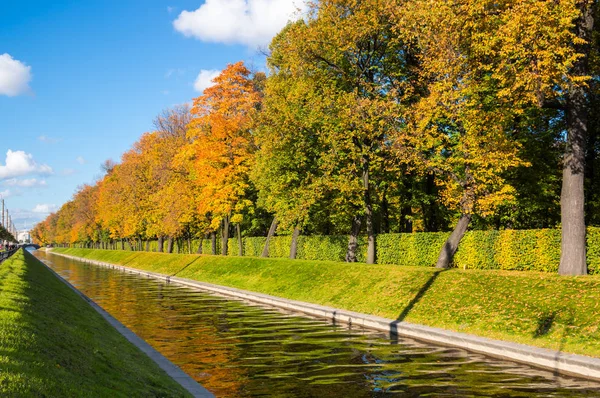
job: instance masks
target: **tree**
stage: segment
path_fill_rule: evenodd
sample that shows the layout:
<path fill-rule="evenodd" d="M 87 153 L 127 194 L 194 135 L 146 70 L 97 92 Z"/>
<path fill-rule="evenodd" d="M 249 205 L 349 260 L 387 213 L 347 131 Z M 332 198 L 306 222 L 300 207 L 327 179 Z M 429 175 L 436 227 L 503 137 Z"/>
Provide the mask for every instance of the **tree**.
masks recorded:
<path fill-rule="evenodd" d="M 563 160 L 563 176 L 561 198 L 562 245 L 559 273 L 573 275 L 586 273 L 584 193 L 585 147 L 589 122 L 590 78 L 589 60 L 592 49 L 592 37 L 595 16 L 598 11 L 598 2 L 590 0 L 558 1 L 515 0 L 501 2 L 475 0 L 456 3 L 451 1 L 435 2 L 435 10 L 425 14 L 418 8 L 432 6 L 432 1 L 412 1 L 413 12 L 412 22 L 418 24 L 418 19 L 423 18 L 443 28 L 426 36 L 435 37 L 436 42 L 427 41 L 426 49 L 437 48 L 445 58 L 452 59 L 452 52 L 444 53 L 440 43 L 451 44 L 451 36 L 459 41 L 449 47 L 455 53 L 477 62 L 470 64 L 470 69 L 486 79 L 494 89 L 493 98 L 500 103 L 510 104 L 517 114 L 532 106 L 558 109 L 562 111 L 566 128 L 566 142 Z M 433 68 L 441 64 L 432 62 Z"/>
<path fill-rule="evenodd" d="M 256 160 L 252 172 L 252 180 L 258 189 L 259 205 L 274 214 L 280 229 L 293 231 L 290 257 L 295 259 L 297 251 L 297 241 L 299 233 L 310 221 L 311 210 L 323 198 L 322 194 L 325 188 L 322 184 L 323 173 L 319 166 L 321 154 L 325 149 L 321 145 L 318 134 L 321 116 L 311 104 L 319 101 L 320 93 L 315 81 L 309 75 L 297 74 L 291 69 L 287 58 L 285 41 L 293 39 L 293 29 L 302 29 L 303 25 L 297 23 L 288 26 L 273 39 L 270 47 L 271 53 L 268 59 L 268 63 L 271 73 L 266 83 L 258 127 L 256 129 L 256 142 L 259 149 L 255 156 Z"/>
<path fill-rule="evenodd" d="M 518 157 L 519 145 L 511 136 L 511 129 L 520 111 L 519 105 L 503 97 L 500 85 L 488 68 L 493 58 L 480 50 L 481 26 L 489 22 L 484 17 L 493 12 L 480 2 L 424 1 L 417 0 L 407 3 L 397 17 L 396 31 L 407 42 L 412 44 L 412 51 L 418 56 L 419 98 L 407 113 L 407 123 L 399 130 L 398 145 L 403 151 L 402 155 L 410 153 L 410 161 L 422 168 L 443 176 L 441 194 L 445 204 L 458 211 L 456 226 L 441 250 L 436 267 L 448 268 L 474 214 L 490 215 L 500 204 L 513 199 L 515 190 L 507 182 L 503 175 L 507 170 L 528 163 Z"/>
<path fill-rule="evenodd" d="M 580 81 L 589 79 L 589 57 L 597 3 L 594 0 L 578 1 L 579 14 L 576 20 L 574 29 L 576 36 L 573 41 L 573 48 L 580 56 L 574 63 L 570 71 L 573 81 L 566 91 L 564 104 L 567 124 L 567 143 L 563 166 L 563 177 L 561 199 L 561 222 L 562 226 L 561 259 L 559 269 L 559 274 L 566 275 L 580 275 L 587 274 L 586 249 L 586 242 L 584 177 L 586 150 L 586 143 L 589 120 L 589 101 L 590 97 L 589 86 Z"/>
<path fill-rule="evenodd" d="M 96 206 L 98 191 L 98 186 L 91 186 L 86 184 L 82 186 L 73 198 L 74 210 L 73 219 L 71 227 L 72 235 L 71 243 L 78 242 L 89 242 L 100 243 L 102 236 L 101 226 L 97 223 Z"/>
<path fill-rule="evenodd" d="M 150 202 L 149 218 L 146 232 L 148 236 L 157 237 L 161 243 L 165 236 L 169 236 L 171 243 L 173 238 L 186 234 L 191 236 L 197 220 L 195 201 L 199 193 L 190 178 L 190 174 L 186 162 L 178 158 L 183 149 L 192 142 L 187 136 L 187 126 L 191 120 L 191 114 L 188 106 L 179 106 L 165 111 L 154 120 L 155 129 L 154 142 L 148 148 L 146 155 L 149 159 L 150 169 L 150 178 L 153 188 L 149 198 Z M 159 251 L 163 250 L 163 246 L 159 244 Z"/>
<path fill-rule="evenodd" d="M 210 215 L 211 228 L 216 229 L 222 227 L 222 254 L 226 256 L 230 222 L 239 224 L 242 220 L 242 212 L 252 204 L 246 197 L 250 184 L 248 175 L 253 162 L 253 154 L 256 149 L 251 131 L 257 115 L 260 97 L 255 85 L 250 77 L 251 73 L 241 62 L 229 65 L 214 81 L 215 85 L 206 89 L 202 95 L 194 100 L 192 111 L 193 119 L 189 124 L 188 137 L 194 141 L 186 149 L 193 159 L 193 170 L 192 177 L 200 189 L 200 196 L 197 205 L 198 214 Z"/>
<path fill-rule="evenodd" d="M 311 4 L 308 22 L 297 24 L 289 33 L 289 37 L 280 44 L 284 47 L 282 59 L 293 75 L 300 79 L 315 79 L 314 88 L 318 93 L 310 105 L 319 113 L 320 125 L 317 131 L 320 147 L 324 149 L 320 156 L 320 164 L 327 188 L 335 192 L 333 206 L 352 220 L 351 236 L 349 241 L 347 261 L 356 261 L 357 237 L 364 217 L 368 239 L 367 263 L 375 263 L 375 239 L 374 216 L 376 205 L 375 198 L 380 196 L 376 189 L 390 167 L 390 128 L 400 112 L 401 102 L 397 100 L 406 94 L 406 87 L 402 82 L 406 77 L 402 55 L 403 43 L 395 39 L 391 33 L 392 23 L 382 1 L 326 0 Z"/>

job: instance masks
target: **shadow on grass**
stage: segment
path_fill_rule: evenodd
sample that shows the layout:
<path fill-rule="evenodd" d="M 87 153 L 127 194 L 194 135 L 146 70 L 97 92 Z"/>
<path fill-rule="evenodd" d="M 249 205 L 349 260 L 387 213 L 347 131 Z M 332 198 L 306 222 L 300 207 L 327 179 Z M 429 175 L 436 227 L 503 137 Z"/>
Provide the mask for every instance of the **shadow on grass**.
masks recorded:
<path fill-rule="evenodd" d="M 565 321 L 564 327 L 559 340 L 559 346 L 556 350 L 556 354 L 554 356 L 554 364 L 553 374 L 557 383 L 560 387 L 560 377 L 561 373 L 558 365 L 561 361 L 563 355 L 563 351 L 566 344 L 566 340 L 569 335 L 569 330 L 573 325 L 573 314 L 571 313 Z M 539 338 L 548 335 L 555 324 L 558 316 L 557 310 L 551 313 L 543 316 L 538 320 L 538 326 L 533 334 L 533 338 Z"/>
<path fill-rule="evenodd" d="M 574 316 L 571 312 L 565 322 L 564 328 L 561 335 L 558 349 L 554 357 L 555 368 L 554 369 L 553 374 L 558 385 L 561 386 L 560 378 L 561 374 L 558 365 L 561 361 L 566 343 L 566 340 L 569 335 L 570 328 L 573 326 L 573 320 Z"/>
<path fill-rule="evenodd" d="M 538 326 L 533 335 L 534 338 L 538 338 L 547 335 L 550 331 L 553 325 L 556 318 L 556 312 L 552 312 L 551 314 L 544 316 L 538 320 Z"/>
<path fill-rule="evenodd" d="M 396 320 L 390 323 L 390 327 L 389 336 L 393 344 L 398 344 L 398 324 L 404 321 L 414 307 L 423 297 L 431 287 L 439 276 L 441 274 L 449 270 L 450 269 L 442 269 L 434 272 L 434 273 L 421 288 L 413 298 L 406 306 L 399 315 Z"/>
<path fill-rule="evenodd" d="M 140 256 L 141 256 L 142 253 L 137 253 L 139 254 L 136 254 L 123 263 L 122 262 L 121 266 L 125 266 L 125 265 L 130 263 L 134 260 Z"/>
<path fill-rule="evenodd" d="M 181 269 L 170 275 L 168 276 L 173 277 L 177 275 L 186 269 L 200 258 L 201 257 L 197 257 L 187 264 L 181 268 Z"/>

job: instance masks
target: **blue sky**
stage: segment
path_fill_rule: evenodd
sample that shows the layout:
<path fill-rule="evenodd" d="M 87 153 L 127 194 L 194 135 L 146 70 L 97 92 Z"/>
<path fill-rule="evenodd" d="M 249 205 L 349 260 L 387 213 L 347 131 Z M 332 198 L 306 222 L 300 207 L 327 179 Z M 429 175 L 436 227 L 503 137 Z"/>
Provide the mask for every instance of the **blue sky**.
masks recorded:
<path fill-rule="evenodd" d="M 79 185 L 92 182 L 101 175 L 100 164 L 107 159 L 117 160 L 145 131 L 151 130 L 153 118 L 163 109 L 186 102 L 199 95 L 212 75 L 229 63 L 244 60 L 252 69 L 264 69 L 264 57 L 258 49 L 266 47 L 269 40 L 294 14 L 299 0 L 167 0 L 66 0 L 21 2 L 4 0 L 0 17 L 0 190 L 19 229 L 45 218 L 47 212 L 69 200 Z M 201 81 L 195 82 L 203 69 Z"/>

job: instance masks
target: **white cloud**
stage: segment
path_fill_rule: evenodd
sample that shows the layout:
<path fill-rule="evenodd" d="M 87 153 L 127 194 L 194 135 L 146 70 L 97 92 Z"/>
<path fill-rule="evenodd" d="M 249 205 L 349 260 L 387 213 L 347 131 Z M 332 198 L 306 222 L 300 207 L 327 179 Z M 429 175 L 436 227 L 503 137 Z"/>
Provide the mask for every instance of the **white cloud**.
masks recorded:
<path fill-rule="evenodd" d="M 45 218 L 52 212 L 58 211 L 58 206 L 50 204 L 37 204 L 33 210 L 17 209 L 11 209 L 10 214 L 15 225 L 20 228 L 25 227 L 25 228 L 30 227 L 38 222 L 42 221 Z"/>
<path fill-rule="evenodd" d="M 218 76 L 222 72 L 219 70 L 201 70 L 195 81 L 194 85 L 194 89 L 199 92 L 203 92 L 207 88 L 211 87 L 215 84 L 212 80 Z"/>
<path fill-rule="evenodd" d="M 301 13 L 307 9 L 304 0 L 208 0 L 195 11 L 182 11 L 173 23 L 175 29 L 187 37 L 193 37 L 203 41 L 231 44 L 242 44 L 253 48 L 267 45 L 276 34 L 290 21 L 298 18 L 298 9 Z"/>
<path fill-rule="evenodd" d="M 7 189 L 3 191 L 0 191 L 0 197 L 4 198 L 4 199 L 8 198 L 12 196 L 12 193 L 10 189 Z"/>
<path fill-rule="evenodd" d="M 40 165 L 33 160 L 33 156 L 22 151 L 16 151 L 8 150 L 6 156 L 5 165 L 0 165 L 0 180 L 7 179 L 32 174 L 38 174 L 45 175 L 52 174 L 52 168 L 49 166 L 44 164 Z"/>
<path fill-rule="evenodd" d="M 57 206 L 53 204 L 37 204 L 32 211 L 33 213 L 42 214 L 49 214 L 53 212 L 57 211 Z"/>
<path fill-rule="evenodd" d="M 86 161 L 82 156 L 78 156 L 76 159 L 77 162 L 82 165 L 86 163 Z"/>
<path fill-rule="evenodd" d="M 42 142 L 52 144 L 56 143 L 60 141 L 60 139 L 50 137 L 43 135 L 42 135 L 38 137 L 38 140 Z"/>
<path fill-rule="evenodd" d="M 4 181 L 4 185 L 9 186 L 13 186 L 26 188 L 35 187 L 43 187 L 47 185 L 46 181 L 44 180 L 39 180 L 34 178 L 30 179 L 25 179 L 21 180 L 14 178 Z"/>
<path fill-rule="evenodd" d="M 31 67 L 26 65 L 15 59 L 10 55 L 6 53 L 1 55 L 0 56 L 0 95 L 3 95 L 11 97 L 27 93 L 30 91 L 29 84 L 32 78 L 31 71 Z"/>
<path fill-rule="evenodd" d="M 74 174 L 78 171 L 76 170 L 71 168 L 67 168 L 62 170 L 61 174 L 65 176 L 69 176 Z"/>

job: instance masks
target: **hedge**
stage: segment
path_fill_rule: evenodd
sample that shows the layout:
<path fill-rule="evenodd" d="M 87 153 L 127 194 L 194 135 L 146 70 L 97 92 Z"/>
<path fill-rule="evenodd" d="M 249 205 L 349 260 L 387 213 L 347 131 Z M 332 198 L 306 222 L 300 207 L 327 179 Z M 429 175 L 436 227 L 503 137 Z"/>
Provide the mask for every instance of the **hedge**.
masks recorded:
<path fill-rule="evenodd" d="M 541 229 L 535 230 L 470 231 L 466 233 L 454 258 L 454 267 L 465 269 L 494 269 L 557 272 L 560 261 L 560 251 L 561 231 L 557 229 Z M 376 257 L 378 263 L 417 266 L 434 266 L 440 251 L 450 232 L 441 233 L 414 233 L 384 234 L 376 236 Z M 348 241 L 347 236 L 300 236 L 297 259 L 343 261 L 345 257 Z M 591 274 L 600 273 L 600 227 L 589 227 L 587 235 L 588 257 L 588 267 Z M 275 236 L 270 243 L 270 258 L 285 258 L 289 256 L 291 236 Z M 246 237 L 244 241 L 244 256 L 260 256 L 265 242 L 265 237 L 252 238 Z M 358 260 L 362 262 L 366 256 L 366 237 L 361 236 L 359 240 Z M 230 255 L 237 255 L 237 241 L 235 241 L 236 250 L 230 251 Z"/>
<path fill-rule="evenodd" d="M 560 251 L 561 231 L 557 229 L 540 229 L 534 230 L 469 231 L 465 235 L 454 258 L 453 266 L 462 269 L 491 269 L 557 272 L 560 261 Z M 395 264 L 405 266 L 434 266 L 441 248 L 448 237 L 450 232 L 416 233 L 382 234 L 376 237 L 376 262 L 382 264 Z M 348 243 L 348 236 L 299 236 L 297 259 L 328 261 L 344 261 Z M 588 268 L 590 274 L 600 273 L 600 227 L 587 227 Z M 274 236 L 269 243 L 269 258 L 288 258 L 292 236 Z M 243 256 L 261 256 L 266 241 L 266 237 L 243 237 Z M 187 240 L 174 240 L 174 253 L 196 253 L 200 240 L 192 240 L 190 248 Z M 366 257 L 366 237 L 360 236 L 357 257 L 359 262 L 364 262 Z M 238 244 L 236 236 L 228 240 L 228 255 L 238 256 Z M 202 244 L 204 254 L 211 254 L 211 239 L 203 239 Z M 217 254 L 221 253 L 221 239 L 217 236 Z M 157 241 L 150 243 L 150 251 L 157 251 Z"/>

